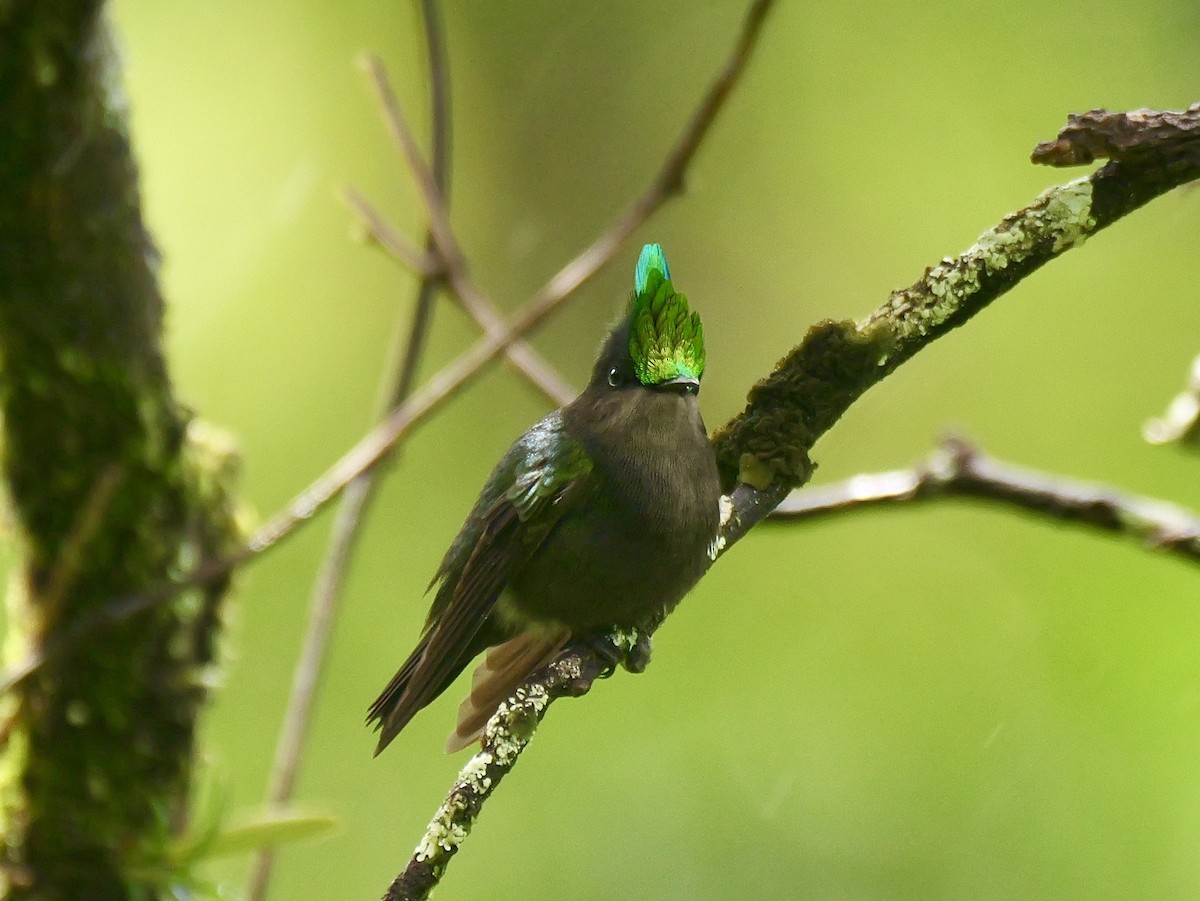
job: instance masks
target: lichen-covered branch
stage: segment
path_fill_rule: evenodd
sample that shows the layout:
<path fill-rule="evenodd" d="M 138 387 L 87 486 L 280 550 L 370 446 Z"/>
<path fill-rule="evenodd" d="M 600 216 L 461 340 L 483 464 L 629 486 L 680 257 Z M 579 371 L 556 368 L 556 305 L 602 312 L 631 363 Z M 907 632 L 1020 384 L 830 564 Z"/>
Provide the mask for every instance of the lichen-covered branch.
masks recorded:
<path fill-rule="evenodd" d="M 1200 125 L 1200 102 L 1183 111 L 1165 111 L 1146 109 L 1114 113 L 1101 109 L 1069 115 L 1067 125 L 1054 140 L 1037 145 L 1031 155 L 1032 162 L 1063 167 L 1087 164 L 1099 159 L 1135 161 L 1144 153 L 1159 166 L 1176 156 L 1185 166 L 1194 165 L 1200 149 L 1197 145 L 1196 132 Z"/>
<path fill-rule="evenodd" d="M 745 409 L 712 437 L 729 493 L 711 555 L 714 561 L 810 478 L 815 465 L 809 455 L 815 443 L 864 392 L 935 340 L 964 323 L 1046 263 L 1161 194 L 1200 177 L 1200 116 L 1137 112 L 1163 141 L 1158 152 L 1153 136 L 1137 142 L 1138 152 L 1113 160 L 1089 176 L 1047 190 L 1026 207 L 1005 217 L 963 253 L 930 266 L 915 284 L 897 291 L 877 310 L 858 321 L 826 321 L 813 327 L 803 341 L 782 359 L 773 373 L 751 388 Z M 482 750 L 463 771 L 409 863 L 386 897 L 390 901 L 425 898 L 473 825 L 482 804 L 528 743 L 530 732 L 556 697 L 585 694 L 604 667 L 603 656 L 593 644 L 577 643 L 568 647 L 551 665 L 528 678 L 488 726 Z M 1129 115 L 1093 112 L 1084 125 L 1076 119 L 1060 136 L 1056 159 L 1098 129 L 1129 120 Z M 571 673 L 571 691 L 549 692 L 547 686 L 561 681 L 561 673 Z M 1175 124 L 1170 130 L 1157 127 L 1169 115 Z"/>
<path fill-rule="evenodd" d="M 930 266 L 915 284 L 893 292 L 888 301 L 861 321 L 824 322 L 814 327 L 804 341 L 782 360 L 773 373 L 750 390 L 746 409 L 714 435 L 714 443 L 727 483 L 736 485 L 731 537 L 738 537 L 812 474 L 811 448 L 860 395 L 930 343 L 964 323 L 1040 267 L 1161 194 L 1200 177 L 1200 116 L 1193 116 L 1182 135 L 1178 127 L 1166 132 L 1161 153 L 1155 154 L 1153 141 L 1141 141 L 1137 154 L 1107 163 L 1089 176 L 1048 189 L 1026 207 L 1005 217 L 963 253 Z M 1086 139 L 1077 119 L 1059 135 L 1059 148 Z M 1091 120 L 1097 128 L 1109 120 L 1124 121 L 1129 116 L 1092 111 Z M 1146 111 L 1138 111 L 1148 121 L 1158 121 Z"/>
<path fill-rule="evenodd" d="M 11 590 L 7 655 L 35 653 L 116 597 L 136 592 L 234 548 L 235 531 L 228 492 L 230 453 L 220 440 L 190 425 L 173 399 L 161 348 L 162 305 L 155 279 L 156 255 L 142 223 L 136 178 L 99 1 L 6 3 L 0 14 L 0 120 L 5 121 L 4 164 L 0 169 L 0 403 L 4 425 L 4 476 L 19 535 L 22 564 Z M 172 878 L 163 865 L 166 841 L 185 826 L 196 714 L 205 699 L 224 576 L 180 594 L 168 604 L 92 632 L 55 657 L 4 697 L 0 770 L 0 878 L 6 899 L 157 898 Z"/>
<path fill-rule="evenodd" d="M 394 880 L 384 896 L 384 901 L 403 901 L 425 898 L 442 877 L 451 859 L 467 836 L 485 801 L 512 767 L 528 743 L 551 702 L 561 697 L 584 695 L 608 665 L 597 655 L 564 653 L 534 676 L 499 708 L 486 727 L 481 748 L 462 768 L 453 787 L 430 823 L 408 866 Z"/>
<path fill-rule="evenodd" d="M 837 483 L 795 491 L 772 512 L 772 520 L 806 522 L 872 507 L 909 505 L 950 498 L 965 498 L 1000 504 L 1042 517 L 1115 534 L 1150 549 L 1167 551 L 1200 564 L 1200 516 L 1169 502 L 1127 493 L 1105 485 L 1085 482 L 1021 467 L 992 458 L 960 438 L 946 438 L 921 465 L 906 469 L 858 475 Z"/>

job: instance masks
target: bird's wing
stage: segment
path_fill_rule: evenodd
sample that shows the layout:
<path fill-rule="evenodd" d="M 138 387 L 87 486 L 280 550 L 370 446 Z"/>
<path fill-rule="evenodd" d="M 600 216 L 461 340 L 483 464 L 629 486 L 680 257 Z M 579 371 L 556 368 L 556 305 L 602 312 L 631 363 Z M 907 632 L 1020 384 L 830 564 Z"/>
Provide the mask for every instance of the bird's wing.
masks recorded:
<path fill-rule="evenodd" d="M 562 434 L 559 441 L 529 441 L 523 449 L 527 452 L 515 467 L 511 486 L 486 511 L 482 532 L 453 586 L 447 601 L 430 630 L 428 646 L 412 677 L 413 683 L 428 682 L 436 686 L 469 648 L 506 584 L 538 548 L 582 490 L 583 478 L 591 469 L 590 461 L 577 442 Z"/>
<path fill-rule="evenodd" d="M 442 580 L 422 642 L 372 707 L 370 717 L 381 724 L 380 750 L 421 709 L 440 694 L 482 648 L 478 643 L 479 635 L 508 581 L 532 555 L 586 489 L 591 463 L 582 447 L 562 429 L 561 418 L 552 414 L 520 438 L 493 473 L 475 511 L 447 556 L 439 573 Z"/>

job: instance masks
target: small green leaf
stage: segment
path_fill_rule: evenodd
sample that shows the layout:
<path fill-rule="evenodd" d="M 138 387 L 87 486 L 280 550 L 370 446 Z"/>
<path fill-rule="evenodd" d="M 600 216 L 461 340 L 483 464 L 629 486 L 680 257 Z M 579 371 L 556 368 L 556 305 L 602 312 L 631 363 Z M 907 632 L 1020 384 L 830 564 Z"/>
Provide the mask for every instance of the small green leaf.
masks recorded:
<path fill-rule="evenodd" d="M 338 820 L 333 816 L 314 814 L 285 814 L 265 815 L 261 818 L 222 830 L 215 835 L 206 845 L 203 857 L 210 858 L 255 852 L 263 848 L 294 843 L 326 835 L 338 827 Z"/>

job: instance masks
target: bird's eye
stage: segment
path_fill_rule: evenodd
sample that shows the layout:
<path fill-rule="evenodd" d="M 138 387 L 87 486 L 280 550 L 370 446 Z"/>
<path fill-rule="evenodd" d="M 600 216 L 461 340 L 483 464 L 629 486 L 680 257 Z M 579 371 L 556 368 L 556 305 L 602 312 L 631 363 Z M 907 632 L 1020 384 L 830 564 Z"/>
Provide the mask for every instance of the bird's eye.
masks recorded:
<path fill-rule="evenodd" d="M 610 387 L 615 388 L 620 388 L 624 381 L 617 368 L 611 368 L 607 377 L 607 381 Z"/>

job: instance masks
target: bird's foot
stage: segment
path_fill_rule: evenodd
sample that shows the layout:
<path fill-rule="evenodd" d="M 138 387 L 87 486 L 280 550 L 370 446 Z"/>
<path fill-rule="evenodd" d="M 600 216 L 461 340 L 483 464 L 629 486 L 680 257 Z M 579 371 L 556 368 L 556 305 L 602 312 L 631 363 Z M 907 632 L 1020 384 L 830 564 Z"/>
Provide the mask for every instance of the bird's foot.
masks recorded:
<path fill-rule="evenodd" d="M 631 631 L 632 642 L 627 651 L 622 664 L 628 672 L 636 674 L 644 672 L 650 662 L 652 651 L 652 637 L 650 633 L 635 629 Z"/>
<path fill-rule="evenodd" d="M 652 644 L 650 633 L 634 628 L 628 629 L 616 629 L 606 634 L 596 636 L 588 643 L 607 664 L 598 677 L 607 678 L 612 675 L 618 665 L 633 673 L 642 673 L 647 667 L 651 658 Z"/>

